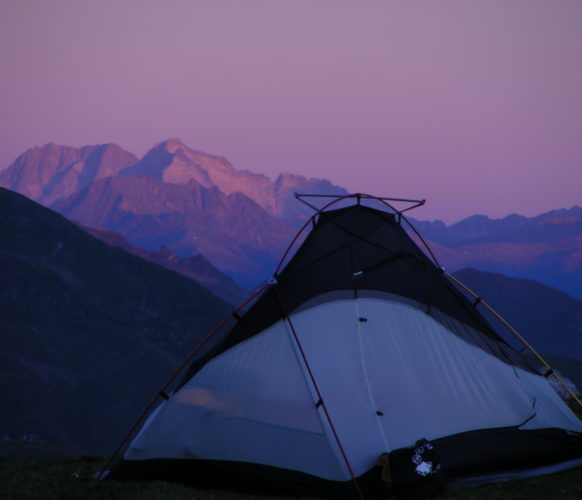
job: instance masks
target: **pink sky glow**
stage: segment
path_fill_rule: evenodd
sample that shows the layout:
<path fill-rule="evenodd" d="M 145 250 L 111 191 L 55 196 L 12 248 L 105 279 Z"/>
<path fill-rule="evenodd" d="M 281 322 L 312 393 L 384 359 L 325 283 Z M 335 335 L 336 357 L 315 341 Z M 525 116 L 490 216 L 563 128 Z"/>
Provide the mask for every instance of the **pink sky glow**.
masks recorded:
<path fill-rule="evenodd" d="M 452 222 L 478 212 L 497 218 L 513 212 L 529 215 L 582 202 L 582 0 L 377 1 L 305 0 L 2 0 L 0 7 L 0 168 L 7 166 L 26 148 L 51 142 L 75 146 L 114 142 L 141 157 L 149 147 L 168 137 L 179 137 L 190 147 L 226 157 L 235 167 L 274 176 L 285 171 L 315 177 L 326 177 L 350 190 L 388 196 L 427 198 L 428 202 L 415 216 Z"/>

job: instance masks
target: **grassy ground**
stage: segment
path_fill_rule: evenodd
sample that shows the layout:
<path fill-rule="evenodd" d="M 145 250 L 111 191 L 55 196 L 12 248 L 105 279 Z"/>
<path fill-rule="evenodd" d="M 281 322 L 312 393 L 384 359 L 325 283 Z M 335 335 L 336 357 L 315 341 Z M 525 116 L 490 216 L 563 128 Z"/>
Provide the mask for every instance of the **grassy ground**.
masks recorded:
<path fill-rule="evenodd" d="M 91 477 L 102 464 L 101 459 L 90 458 L 26 461 L 5 460 L 0 462 L 0 500 L 77 500 L 81 499 L 146 500 L 282 500 L 282 497 L 259 495 L 224 490 L 203 490 L 183 485 L 158 481 L 142 482 L 92 481 Z M 513 500 L 582 499 L 582 468 L 560 473 L 528 479 L 490 485 L 470 489 L 449 491 L 437 498 L 441 500 L 495 500 L 506 499 Z M 290 500 L 297 497 L 283 497 L 283 500 Z"/>

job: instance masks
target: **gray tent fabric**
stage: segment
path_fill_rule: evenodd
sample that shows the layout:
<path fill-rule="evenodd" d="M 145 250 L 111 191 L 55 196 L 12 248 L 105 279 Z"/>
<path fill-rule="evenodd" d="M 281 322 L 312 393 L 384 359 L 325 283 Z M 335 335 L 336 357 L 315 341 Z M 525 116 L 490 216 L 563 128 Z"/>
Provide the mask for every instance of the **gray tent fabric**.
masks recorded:
<path fill-rule="evenodd" d="M 519 470 L 532 471 L 582 459 L 582 424 L 541 375 L 495 332 L 473 306 L 411 240 L 394 214 L 359 204 L 319 213 L 314 228 L 273 283 L 216 343 L 196 356 L 181 384 L 151 412 L 110 474 L 116 478 L 161 477 L 203 483 L 268 484 L 340 498 L 367 497 L 384 491 L 378 457 L 412 447 L 421 439 L 428 439 L 442 459 L 442 473 L 450 481 L 477 476 L 493 478 Z"/>

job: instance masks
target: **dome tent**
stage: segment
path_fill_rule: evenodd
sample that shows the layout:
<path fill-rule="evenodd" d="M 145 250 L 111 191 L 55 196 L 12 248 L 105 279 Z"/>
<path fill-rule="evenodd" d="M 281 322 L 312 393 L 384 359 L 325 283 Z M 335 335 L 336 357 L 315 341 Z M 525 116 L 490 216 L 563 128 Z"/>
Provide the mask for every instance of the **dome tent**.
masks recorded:
<path fill-rule="evenodd" d="M 184 365 L 186 373 L 175 387 L 169 382 L 160 394 L 160 401 L 124 445 L 122 456 L 109 473 L 110 478 L 158 477 L 202 484 L 269 485 L 339 498 L 362 498 L 378 495 L 387 481 L 397 487 L 400 481 L 398 457 L 424 438 L 437 457 L 446 481 L 496 480 L 510 474 L 519 476 L 582 464 L 582 424 L 551 387 L 547 379 L 495 332 L 476 307 L 416 245 L 402 226 L 407 219 L 386 200 L 359 194 L 335 198 L 303 227 L 314 226 L 292 257 L 256 295 L 250 306 L 239 308 L 197 348 Z M 417 460 L 417 466 L 433 465 L 427 460 Z M 370 199 L 380 202 L 380 208 L 369 206 Z"/>

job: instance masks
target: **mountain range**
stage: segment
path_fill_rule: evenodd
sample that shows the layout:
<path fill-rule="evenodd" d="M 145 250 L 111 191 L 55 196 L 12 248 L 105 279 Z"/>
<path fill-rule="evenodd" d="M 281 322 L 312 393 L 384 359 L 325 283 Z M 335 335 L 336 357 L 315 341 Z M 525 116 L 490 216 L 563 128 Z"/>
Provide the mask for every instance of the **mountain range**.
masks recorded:
<path fill-rule="evenodd" d="M 146 250 L 132 245 L 120 234 L 110 230 L 82 227 L 85 231 L 109 245 L 121 248 L 129 253 L 177 272 L 193 279 L 217 296 L 226 302 L 236 306 L 243 302 L 250 293 L 246 290 L 242 289 L 235 281 L 224 274 L 213 265 L 201 254 L 194 255 L 182 258 L 178 256 L 165 246 L 161 247 L 159 251 Z"/>
<path fill-rule="evenodd" d="M 484 215 L 470 217 L 450 226 L 437 222 L 415 222 L 415 226 L 428 241 L 432 250 L 442 264 L 449 269 L 454 270 L 471 267 L 515 277 L 536 280 L 560 289 L 576 297 L 582 298 L 582 207 L 573 207 L 569 209 L 554 210 L 531 218 L 514 215 L 499 219 L 490 219 Z"/>
<path fill-rule="evenodd" d="M 270 277 L 281 255 L 300 224 L 312 213 L 311 209 L 295 200 L 294 192 L 335 194 L 345 194 L 346 190 L 325 179 L 310 179 L 290 174 L 281 174 L 274 181 L 264 175 L 235 169 L 225 158 L 192 149 L 178 139 L 168 139 L 152 147 L 141 159 L 113 144 L 75 148 L 50 144 L 25 151 L 13 164 L 0 172 L 0 185 L 21 193 L 86 226 L 114 231 L 122 234 L 133 247 L 155 252 L 164 247 L 181 259 L 199 255 L 247 289 Z M 539 281 L 562 290 L 575 297 L 582 298 L 582 207 L 550 211 L 535 217 L 512 215 L 497 220 L 478 214 L 451 225 L 438 221 L 413 221 L 442 264 L 452 271 L 467 267 Z"/>
<path fill-rule="evenodd" d="M 88 187 L 54 204 L 52 208 L 69 218 L 80 222 L 86 226 L 109 229 L 122 234 L 135 246 L 152 250 L 165 246 L 171 249 L 181 257 L 200 253 L 216 266 L 235 278 L 244 286 L 249 288 L 274 267 L 277 258 L 287 245 L 292 228 L 271 215 L 246 195 L 236 192 L 226 195 L 216 187 L 206 188 L 193 179 L 184 184 L 163 183 L 147 176 L 106 178 L 95 182 Z"/>
<path fill-rule="evenodd" d="M 125 162 L 116 160 L 108 168 L 106 163 L 79 161 L 85 151 L 123 151 L 118 145 L 108 145 L 80 148 L 76 155 L 71 153 L 72 148 L 51 144 L 25 151 L 10 167 L 0 172 L 0 185 L 21 193 L 86 226 L 112 230 L 125 236 L 132 245 L 149 250 L 159 250 L 163 245 L 181 257 L 201 254 L 214 265 L 236 279 L 243 287 L 250 288 L 270 275 L 296 228 L 312 210 L 294 200 L 294 191 L 317 191 L 342 193 L 346 191 L 325 180 L 307 178 L 284 173 L 274 181 L 263 175 L 237 170 L 223 158 L 190 149 L 177 139 L 169 139 L 153 147 L 140 161 L 130 154 L 102 155 L 98 158 L 123 157 Z M 40 174 L 43 155 L 47 157 L 47 171 Z M 61 181 L 75 172 L 76 183 Z M 50 190 L 44 188 L 48 184 L 56 186 Z"/>

